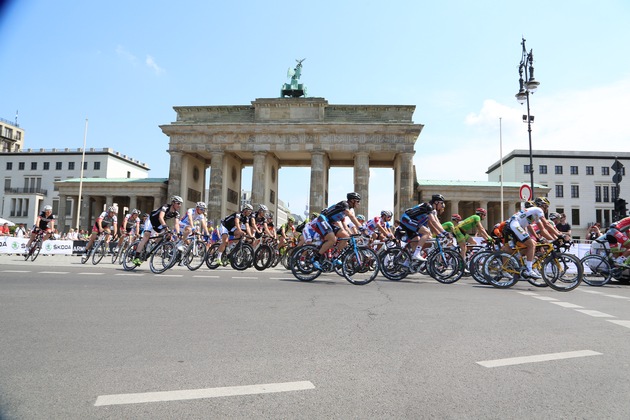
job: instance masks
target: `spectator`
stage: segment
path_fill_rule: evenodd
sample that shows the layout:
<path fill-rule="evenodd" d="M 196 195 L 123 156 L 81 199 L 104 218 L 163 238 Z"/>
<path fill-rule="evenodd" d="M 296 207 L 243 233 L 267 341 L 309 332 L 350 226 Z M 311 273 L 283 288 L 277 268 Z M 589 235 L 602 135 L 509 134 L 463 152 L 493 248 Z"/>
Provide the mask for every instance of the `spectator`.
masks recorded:
<path fill-rule="evenodd" d="M 588 228 L 587 233 L 587 239 L 592 240 L 594 240 L 601 236 L 600 226 L 601 228 L 601 226 L 599 222 L 597 222 Z"/>
<path fill-rule="evenodd" d="M 78 240 L 78 235 L 76 231 L 72 228 L 71 228 L 68 233 L 66 237 L 69 240 Z"/>
<path fill-rule="evenodd" d="M 566 221 L 566 216 L 563 212 L 561 215 L 560 213 L 560 219 L 556 223 L 556 229 L 561 232 L 568 235 L 571 235 L 571 227 Z"/>
<path fill-rule="evenodd" d="M 4 224 L 0 226 L 0 236 L 9 236 L 10 234 L 8 223 L 4 223 Z"/>
<path fill-rule="evenodd" d="M 27 237 L 27 233 L 23 223 L 19 223 L 18 227 L 16 228 L 14 232 L 14 236 L 18 238 L 25 238 Z"/>

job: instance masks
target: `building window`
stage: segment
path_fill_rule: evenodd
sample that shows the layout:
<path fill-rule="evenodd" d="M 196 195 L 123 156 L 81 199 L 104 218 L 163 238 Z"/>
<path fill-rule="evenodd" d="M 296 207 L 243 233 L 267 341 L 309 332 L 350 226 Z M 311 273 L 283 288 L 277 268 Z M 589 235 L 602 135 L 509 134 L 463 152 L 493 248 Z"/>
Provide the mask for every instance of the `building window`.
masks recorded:
<path fill-rule="evenodd" d="M 4 186 L 4 190 L 5 192 L 9 190 L 10 190 L 11 186 L 11 178 L 5 178 Z"/>
<path fill-rule="evenodd" d="M 68 162 L 68 170 L 74 170 L 75 168 L 75 162 Z"/>
<path fill-rule="evenodd" d="M 49 170 L 50 168 L 50 162 L 44 162 L 43 165 L 43 170 Z"/>
<path fill-rule="evenodd" d="M 31 170 L 37 170 L 37 162 L 31 162 Z"/>
<path fill-rule="evenodd" d="M 129 171 L 127 171 L 127 178 L 131 178 L 131 172 Z"/>
<path fill-rule="evenodd" d="M 6 165 L 6 170 L 12 170 L 13 168 L 12 162 L 7 162 Z"/>
<path fill-rule="evenodd" d="M 595 201 L 597 202 L 601 202 L 602 200 L 602 190 L 601 186 L 595 186 Z"/>
<path fill-rule="evenodd" d="M 560 214 L 564 213 L 564 208 L 556 208 L 556 212 Z"/>
<path fill-rule="evenodd" d="M 571 175 L 578 175 L 578 166 L 572 166 L 570 167 Z"/>
<path fill-rule="evenodd" d="M 571 224 L 575 226 L 579 226 L 580 224 L 580 214 L 579 209 L 572 209 L 571 212 L 572 219 L 572 223 Z"/>
<path fill-rule="evenodd" d="M 555 194 L 556 198 L 563 198 L 564 195 L 563 190 L 563 185 L 556 185 L 555 188 Z"/>
<path fill-rule="evenodd" d="M 616 186 L 612 186 L 610 187 L 611 191 L 611 201 L 612 201 L 616 200 L 619 196 L 618 190 L 617 190 Z"/>
<path fill-rule="evenodd" d="M 88 168 L 88 162 L 84 162 L 83 165 L 83 170 L 87 170 Z"/>
<path fill-rule="evenodd" d="M 579 198 L 579 185 L 571 185 L 571 198 Z"/>
<path fill-rule="evenodd" d="M 560 165 L 556 165 L 555 168 L 555 174 L 558 175 L 562 175 L 563 173 L 563 167 Z"/>
<path fill-rule="evenodd" d="M 528 173 L 526 174 L 530 173 L 530 166 L 531 165 L 527 164 L 523 166 L 523 173 Z"/>
<path fill-rule="evenodd" d="M 56 162 L 56 170 L 62 170 L 62 162 Z"/>
<path fill-rule="evenodd" d="M 609 170 L 610 168 L 606 166 L 607 167 L 601 167 L 601 172 L 602 172 L 601 174 L 605 176 L 608 176 L 609 174 Z"/>
<path fill-rule="evenodd" d="M 25 168 L 25 162 L 19 162 L 18 165 L 18 170 L 24 170 Z"/>
<path fill-rule="evenodd" d="M 608 202 L 610 201 L 609 194 L 609 188 L 608 186 L 604 186 L 603 189 L 603 200 L 604 202 Z"/>
<path fill-rule="evenodd" d="M 100 162 L 94 162 L 94 170 L 100 170 Z"/>
<path fill-rule="evenodd" d="M 594 167 L 592 166 L 586 166 L 586 175 L 594 175 Z"/>
<path fill-rule="evenodd" d="M 547 165 L 539 165 L 539 174 L 547 174 Z"/>

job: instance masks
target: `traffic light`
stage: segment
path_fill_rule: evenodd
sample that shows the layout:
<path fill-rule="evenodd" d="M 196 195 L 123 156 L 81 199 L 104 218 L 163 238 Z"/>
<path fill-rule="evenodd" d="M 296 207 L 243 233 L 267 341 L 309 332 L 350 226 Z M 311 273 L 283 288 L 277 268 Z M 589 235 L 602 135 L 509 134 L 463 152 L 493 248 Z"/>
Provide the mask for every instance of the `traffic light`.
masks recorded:
<path fill-rule="evenodd" d="M 617 215 L 621 218 L 626 217 L 627 211 L 627 201 L 621 198 L 617 198 L 615 201 L 614 206 L 614 210 Z"/>

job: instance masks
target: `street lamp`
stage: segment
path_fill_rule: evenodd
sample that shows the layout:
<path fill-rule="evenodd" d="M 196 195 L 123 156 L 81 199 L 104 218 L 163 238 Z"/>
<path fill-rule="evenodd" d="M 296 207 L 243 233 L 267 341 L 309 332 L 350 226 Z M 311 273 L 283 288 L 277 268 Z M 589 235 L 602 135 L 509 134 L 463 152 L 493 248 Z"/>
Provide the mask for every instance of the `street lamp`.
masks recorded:
<path fill-rule="evenodd" d="M 529 157 L 530 163 L 529 167 L 530 175 L 530 184 L 533 197 L 534 191 L 534 174 L 532 148 L 531 129 L 531 125 L 534 121 L 534 116 L 530 115 L 530 109 L 529 96 L 535 92 L 540 84 L 534 77 L 533 56 L 533 50 L 530 49 L 529 54 L 527 51 L 525 45 L 526 40 L 522 37 L 522 56 L 519 68 L 519 92 L 515 95 L 517 100 L 521 104 L 527 103 L 527 115 L 523 115 L 523 122 L 527 122 L 528 126 L 529 144 Z"/>

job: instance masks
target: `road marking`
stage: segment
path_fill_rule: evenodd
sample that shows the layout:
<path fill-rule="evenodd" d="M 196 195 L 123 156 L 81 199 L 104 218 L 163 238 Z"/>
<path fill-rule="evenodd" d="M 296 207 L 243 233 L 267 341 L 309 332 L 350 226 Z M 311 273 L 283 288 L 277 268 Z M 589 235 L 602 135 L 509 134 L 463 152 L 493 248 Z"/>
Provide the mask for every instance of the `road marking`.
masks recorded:
<path fill-rule="evenodd" d="M 228 387 L 182 390 L 174 391 L 154 392 L 130 394 L 119 394 L 98 396 L 94 405 L 97 406 L 129 404 L 199 399 L 231 396 L 261 394 L 305 390 L 313 389 L 316 387 L 309 381 L 278 383 Z"/>
<path fill-rule="evenodd" d="M 583 308 L 583 307 L 578 305 L 567 302 L 550 302 L 552 303 L 565 308 Z"/>
<path fill-rule="evenodd" d="M 578 351 L 546 354 L 500 359 L 477 362 L 480 365 L 489 368 L 531 363 L 543 362 L 548 361 L 582 357 L 593 356 L 603 354 L 589 350 Z"/>
<path fill-rule="evenodd" d="M 607 321 L 627 328 L 630 328 L 630 321 L 624 320 L 609 320 Z"/>
<path fill-rule="evenodd" d="M 271 280 L 295 280 L 295 277 L 290 277 L 286 276 L 288 277 L 272 278 L 269 279 Z"/>
<path fill-rule="evenodd" d="M 219 278 L 219 276 L 209 275 L 195 275 L 192 277 L 199 278 Z"/>
<path fill-rule="evenodd" d="M 143 273 L 117 273 L 114 275 L 119 276 L 142 276 L 145 274 Z"/>
<path fill-rule="evenodd" d="M 239 277 L 234 276 L 230 278 L 234 279 L 259 279 L 256 277 L 240 277 Z"/>
<path fill-rule="evenodd" d="M 47 271 L 42 271 L 38 273 L 41 274 L 67 274 L 70 272 L 63 272 Z"/>
<path fill-rule="evenodd" d="M 2 270 L 2 272 L 7 273 L 29 273 L 32 271 L 28 270 Z"/>
<path fill-rule="evenodd" d="M 181 277 L 184 275 L 178 274 L 161 274 L 158 276 L 163 277 Z"/>
<path fill-rule="evenodd" d="M 597 294 L 604 294 L 604 292 L 588 290 L 578 289 L 579 290 L 586 293 Z"/>
<path fill-rule="evenodd" d="M 603 296 L 619 299 L 629 299 L 628 297 L 624 296 L 609 294 L 604 294 Z"/>
<path fill-rule="evenodd" d="M 518 293 L 525 295 L 533 296 L 537 296 L 538 294 L 534 292 L 526 291 L 519 291 Z"/>
<path fill-rule="evenodd" d="M 599 311 L 593 310 L 580 309 L 576 309 L 576 311 L 580 312 L 593 317 L 597 317 L 606 318 L 606 317 L 610 318 L 614 318 L 615 316 L 604 313 Z"/>
<path fill-rule="evenodd" d="M 531 296 L 533 297 L 540 300 L 547 301 L 557 301 L 558 299 L 550 297 L 544 296 Z"/>
<path fill-rule="evenodd" d="M 103 275 L 106 273 L 96 272 L 84 272 L 80 273 L 77 274 L 81 275 Z"/>

